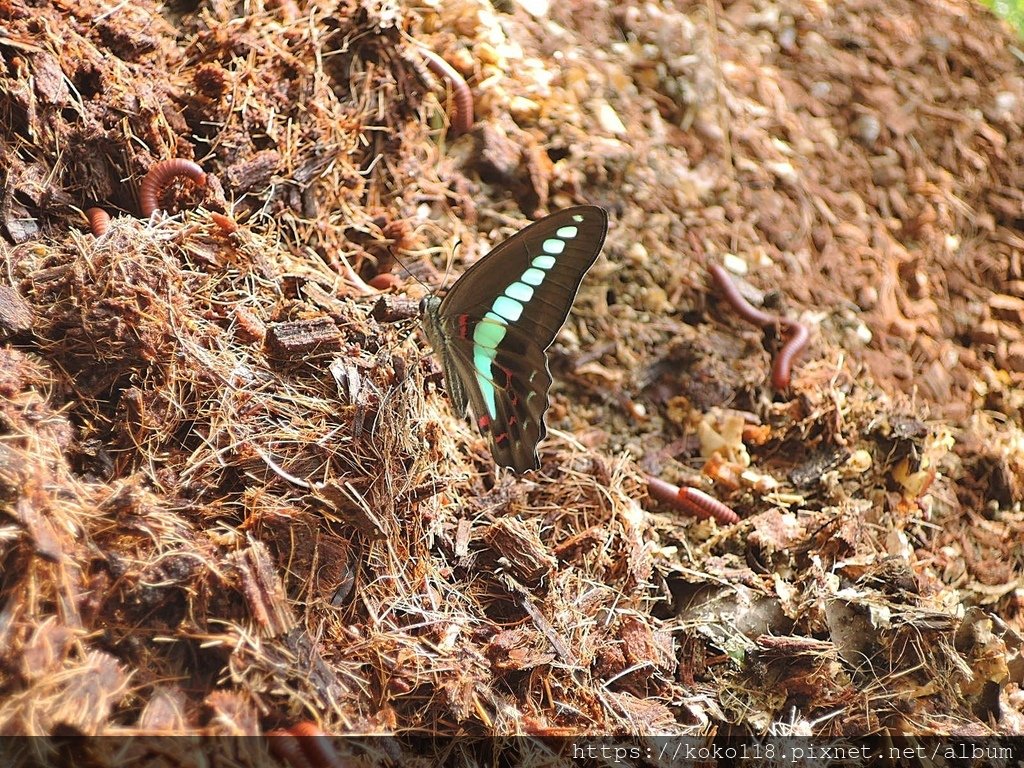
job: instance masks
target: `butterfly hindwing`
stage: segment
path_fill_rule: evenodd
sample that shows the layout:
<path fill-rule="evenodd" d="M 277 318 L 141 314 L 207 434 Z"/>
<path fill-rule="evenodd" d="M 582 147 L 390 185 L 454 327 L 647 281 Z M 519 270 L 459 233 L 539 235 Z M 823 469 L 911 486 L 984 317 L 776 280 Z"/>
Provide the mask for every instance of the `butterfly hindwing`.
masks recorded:
<path fill-rule="evenodd" d="M 470 405 L 480 430 L 488 435 L 496 462 L 520 472 L 538 467 L 536 444 L 546 433 L 544 419 L 551 380 L 545 353 L 569 313 L 581 280 L 601 251 L 607 228 L 607 214 L 595 206 L 580 206 L 560 211 L 534 223 L 498 245 L 463 274 L 442 302 L 432 297 L 424 302 L 424 325 L 432 344 L 442 357 L 451 396 L 458 409 Z"/>
<path fill-rule="evenodd" d="M 473 344 L 455 338 L 448 349 L 454 374 L 463 380 L 476 382 L 476 386 L 467 386 L 464 391 L 479 431 L 487 437 L 496 463 L 512 468 L 519 472 L 539 467 L 536 445 L 546 434 L 544 414 L 548 406 L 548 391 L 552 382 L 545 353 L 535 343 L 513 330 L 507 347 L 498 351 L 492 363 L 487 385 L 493 388 L 494 418 L 489 413 L 490 406 L 473 359 Z"/>

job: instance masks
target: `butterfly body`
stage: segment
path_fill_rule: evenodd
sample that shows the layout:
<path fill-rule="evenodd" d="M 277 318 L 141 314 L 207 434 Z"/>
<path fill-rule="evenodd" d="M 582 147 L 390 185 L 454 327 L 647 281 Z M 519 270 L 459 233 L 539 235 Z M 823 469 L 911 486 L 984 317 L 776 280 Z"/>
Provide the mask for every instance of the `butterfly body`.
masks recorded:
<path fill-rule="evenodd" d="M 581 281 L 601 251 L 607 229 L 607 214 L 596 206 L 576 206 L 555 213 L 528 226 L 494 248 L 461 276 L 442 300 L 431 295 L 422 301 L 423 330 L 442 361 L 450 398 L 459 414 L 470 408 L 481 432 L 488 436 L 495 462 L 521 472 L 539 467 L 536 445 L 547 434 L 544 420 L 551 381 L 546 351 L 567 317 Z"/>

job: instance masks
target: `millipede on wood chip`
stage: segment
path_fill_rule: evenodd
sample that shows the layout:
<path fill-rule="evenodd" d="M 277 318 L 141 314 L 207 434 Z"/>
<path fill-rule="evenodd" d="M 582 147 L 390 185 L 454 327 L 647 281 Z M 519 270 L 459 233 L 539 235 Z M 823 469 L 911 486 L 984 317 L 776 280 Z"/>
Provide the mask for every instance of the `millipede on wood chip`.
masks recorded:
<path fill-rule="evenodd" d="M 290 733 L 297 737 L 301 749 L 308 762 L 315 768 L 341 768 L 344 764 L 339 757 L 333 746 L 330 738 L 315 724 L 308 721 L 304 721 L 297 724 L 290 729 Z"/>
<path fill-rule="evenodd" d="M 269 748 L 272 754 L 291 768 L 304 768 L 309 765 L 302 752 L 297 737 L 284 729 L 277 729 L 266 734 L 268 738 Z"/>
<path fill-rule="evenodd" d="M 277 729 L 266 734 L 268 738 L 270 751 L 291 768 L 341 768 L 348 763 L 343 761 L 335 750 L 330 739 L 315 723 L 303 721 L 287 729 Z"/>
<path fill-rule="evenodd" d="M 160 200 L 170 182 L 179 177 L 186 177 L 193 181 L 197 186 L 202 187 L 206 185 L 207 178 L 206 174 L 199 165 L 192 161 L 178 158 L 158 162 L 152 165 L 140 184 L 139 191 L 139 201 L 141 214 L 145 218 L 150 217 L 159 207 Z"/>

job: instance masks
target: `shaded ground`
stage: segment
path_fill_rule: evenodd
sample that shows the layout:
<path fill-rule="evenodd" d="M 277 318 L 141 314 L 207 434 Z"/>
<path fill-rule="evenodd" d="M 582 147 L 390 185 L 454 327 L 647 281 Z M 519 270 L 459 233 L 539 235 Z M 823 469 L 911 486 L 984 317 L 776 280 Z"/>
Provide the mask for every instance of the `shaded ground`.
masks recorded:
<path fill-rule="evenodd" d="M 0 559 L 0 733 L 257 733 L 311 719 L 328 731 L 465 734 L 710 733 L 725 722 L 759 733 L 1020 733 L 1024 361 L 1024 55 L 1008 29 L 970 3 L 587 4 L 312 4 L 268 1 L 184 6 L 2 3 L 4 287 L 0 288 Z M 455 272 L 535 216 L 582 201 L 605 206 L 613 217 L 608 242 L 551 354 L 557 382 L 540 472 L 521 478 L 495 471 L 483 438 L 450 412 L 437 366 L 407 321 L 392 322 L 362 280 L 392 272 L 403 296 L 441 285 L 455 242 Z M 813 326 L 812 341 L 784 394 L 766 382 L 777 339 L 737 319 L 707 279 L 709 262 L 726 263 L 757 303 Z M 136 219 L 138 181 L 155 160 L 193 157 L 212 177 L 207 189 L 174 188 L 163 201 L 176 218 Z M 647 499 L 645 474 L 704 489 L 741 513 L 735 527 L 690 520 Z M 445 86 L 426 70 L 416 41 L 442 54 L 470 79 L 477 123 L 462 137 L 446 131 Z M 101 239 L 85 232 L 84 207 L 123 211 Z M 232 233 L 209 213 L 226 213 L 241 225 Z"/>

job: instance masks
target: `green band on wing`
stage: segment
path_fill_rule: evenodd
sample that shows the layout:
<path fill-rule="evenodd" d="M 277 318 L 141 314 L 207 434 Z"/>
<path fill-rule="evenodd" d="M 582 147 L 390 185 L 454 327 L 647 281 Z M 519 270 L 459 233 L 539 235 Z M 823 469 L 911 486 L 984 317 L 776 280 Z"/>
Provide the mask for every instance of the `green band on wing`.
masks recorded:
<path fill-rule="evenodd" d="M 473 357 L 477 381 L 485 402 L 489 414 L 492 419 L 497 418 L 496 410 L 495 393 L 492 377 L 493 373 L 492 364 L 496 357 L 498 346 L 504 338 L 508 329 L 507 321 L 495 312 L 489 311 L 474 328 L 473 337 Z"/>
<path fill-rule="evenodd" d="M 561 254 L 564 250 L 565 246 L 565 241 L 554 238 L 550 238 L 545 240 L 542 245 L 542 249 L 548 254 L 557 255 Z"/>
<path fill-rule="evenodd" d="M 491 308 L 474 328 L 473 337 L 473 356 L 476 378 L 490 417 L 496 419 L 496 394 L 493 379 L 493 364 L 497 355 L 497 349 L 507 334 L 509 324 L 518 322 L 524 311 L 525 305 L 533 299 L 535 287 L 540 285 L 546 277 L 546 271 L 552 269 L 556 263 L 555 257 L 565 252 L 566 241 L 577 237 L 579 231 L 577 226 L 561 226 L 555 233 L 557 237 L 547 238 L 541 244 L 543 254 L 534 258 L 519 280 L 511 283 L 500 296 L 495 299 Z M 582 222 L 584 218 L 578 215 L 572 218 L 577 222 Z M 536 372 L 530 374 L 531 381 Z M 527 398 L 536 394 L 532 391 Z"/>
<path fill-rule="evenodd" d="M 513 323 L 519 320 L 524 308 L 522 303 L 506 296 L 502 295 L 495 300 L 492 306 L 493 311 L 508 321 Z"/>
<path fill-rule="evenodd" d="M 505 295 L 510 297 L 518 301 L 525 303 L 530 301 L 534 293 L 534 289 L 525 283 L 516 281 L 504 290 Z"/>
<path fill-rule="evenodd" d="M 544 271 L 542 270 L 531 267 L 524 272 L 521 278 L 521 281 L 533 286 L 538 286 L 543 282 L 545 275 Z"/>
<path fill-rule="evenodd" d="M 504 337 L 507 331 L 507 325 L 494 315 L 494 318 L 486 316 L 476 326 L 474 330 L 473 337 L 474 344 L 478 346 L 492 349 L 496 349 Z"/>
<path fill-rule="evenodd" d="M 487 347 L 476 344 L 473 355 L 477 381 L 491 419 L 497 418 L 495 396 L 495 391 L 492 379 L 492 364 L 498 352 L 495 348 Z M 485 323 L 481 323 L 478 328 Z"/>

